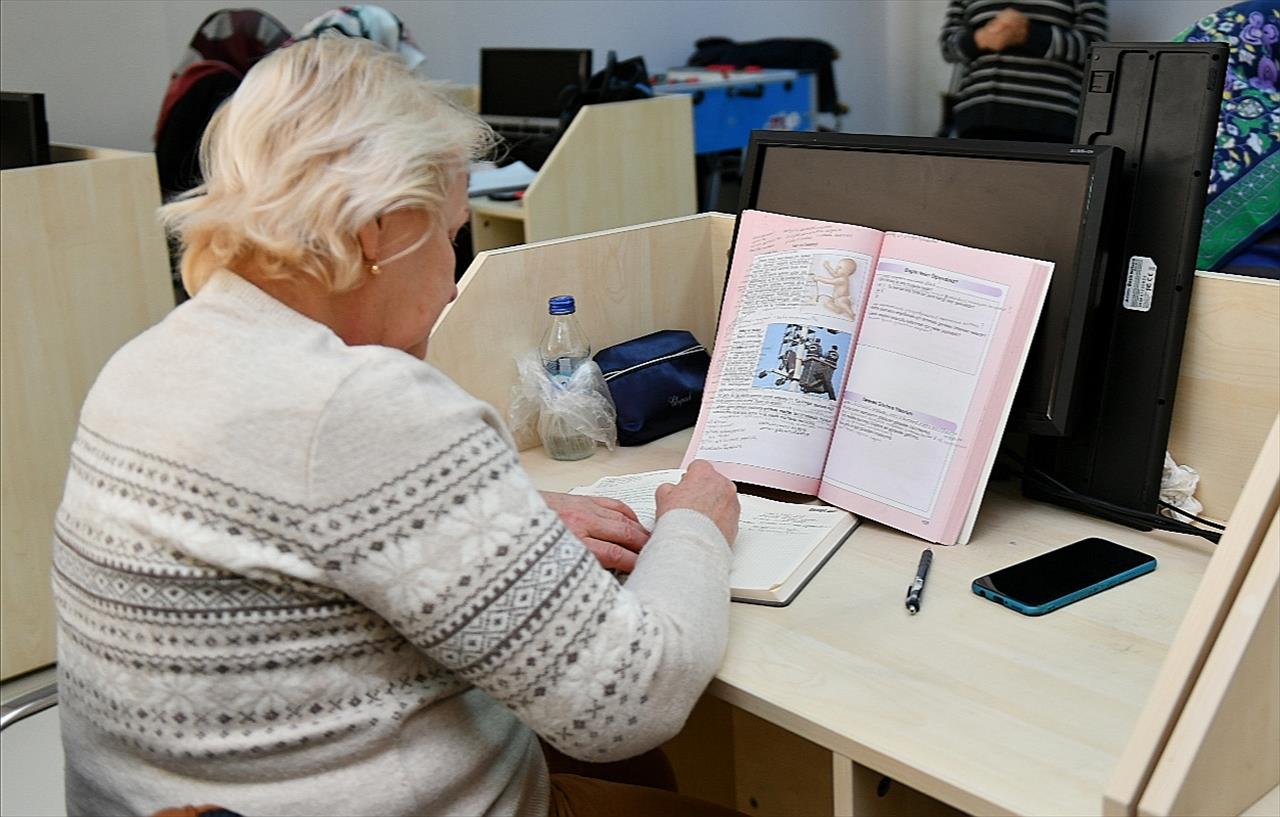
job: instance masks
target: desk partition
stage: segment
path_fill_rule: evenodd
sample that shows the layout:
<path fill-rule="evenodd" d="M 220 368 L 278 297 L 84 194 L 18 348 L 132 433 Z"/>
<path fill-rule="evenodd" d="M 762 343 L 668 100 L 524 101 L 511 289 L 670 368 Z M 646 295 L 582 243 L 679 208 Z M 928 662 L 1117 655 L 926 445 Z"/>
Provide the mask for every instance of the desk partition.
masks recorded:
<path fill-rule="evenodd" d="M 734 219 L 718 213 L 670 220 L 636 228 L 543 242 L 530 252 L 526 246 L 500 249 L 480 254 L 458 283 L 459 297 L 446 308 L 431 337 L 427 360 L 443 370 L 474 395 L 496 407 L 505 417 L 516 379 L 515 356 L 536 349 L 547 324 L 547 298 L 568 293 L 577 298 L 577 317 L 596 350 L 662 328 L 687 329 L 709 348 L 713 341 Z M 535 437 L 520 438 L 521 449 L 539 444 Z"/>
<path fill-rule="evenodd" d="M 0 207 L 3 332 L 0 398 L 3 404 L 3 503 L 0 515 L 0 577 L 4 581 L 0 676 L 6 678 L 54 662 L 54 619 L 49 569 L 54 515 L 66 478 L 67 458 L 83 398 L 106 359 L 126 341 L 161 318 L 174 304 L 165 239 L 154 212 L 161 202 L 153 154 L 55 144 L 50 165 L 0 171 Z"/>
<path fill-rule="evenodd" d="M 1228 529 L 1215 551 L 1141 715 L 1107 787 L 1104 813 L 1117 817 L 1138 813 L 1149 815 L 1238 813 L 1280 782 L 1280 685 L 1280 515 L 1280 421 L 1277 417 L 1228 522 Z"/>
<path fill-rule="evenodd" d="M 585 106 L 576 115 L 519 202 L 496 202 L 486 197 L 472 198 L 472 239 L 475 252 L 692 214 L 697 212 L 692 115 L 689 97 L 676 96 Z"/>
<path fill-rule="evenodd" d="M 1202 477 L 1197 496 L 1209 517 L 1225 521 L 1232 512 L 1249 473 L 1247 467 L 1263 444 L 1280 401 L 1280 281 L 1207 272 L 1196 273 L 1168 446 L 1176 462 L 1194 465 Z"/>

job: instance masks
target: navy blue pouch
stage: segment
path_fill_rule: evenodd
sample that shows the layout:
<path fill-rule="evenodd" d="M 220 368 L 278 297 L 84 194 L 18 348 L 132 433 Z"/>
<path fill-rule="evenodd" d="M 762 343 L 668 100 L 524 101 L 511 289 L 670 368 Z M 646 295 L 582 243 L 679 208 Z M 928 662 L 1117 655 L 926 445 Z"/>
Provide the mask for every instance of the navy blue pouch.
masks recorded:
<path fill-rule="evenodd" d="M 705 349 L 689 332 L 682 330 L 663 330 L 600 350 L 593 358 L 601 370 L 617 410 L 618 443 L 625 446 L 639 445 L 696 424 L 710 359 Z"/>

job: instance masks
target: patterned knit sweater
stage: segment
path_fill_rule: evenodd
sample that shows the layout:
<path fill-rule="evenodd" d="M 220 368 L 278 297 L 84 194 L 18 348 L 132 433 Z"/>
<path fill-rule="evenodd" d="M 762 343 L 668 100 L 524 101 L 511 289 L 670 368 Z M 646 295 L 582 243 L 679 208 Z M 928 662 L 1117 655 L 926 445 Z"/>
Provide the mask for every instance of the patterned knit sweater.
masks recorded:
<path fill-rule="evenodd" d="M 943 57 L 949 62 L 963 63 L 966 68 L 956 93 L 955 114 L 957 132 L 962 136 L 976 128 L 996 128 L 1035 132 L 1065 143 L 1073 138 L 1080 101 L 1081 81 L 1086 53 L 1092 43 L 1107 39 L 1107 0 L 949 0 L 941 40 Z M 1013 8 L 1025 14 L 1029 21 L 1027 42 L 1001 52 L 982 52 L 976 45 L 973 32 L 990 21 L 1004 8 Z"/>
<path fill-rule="evenodd" d="M 585 760 L 611 761 L 644 751 L 676 733 L 718 665 L 726 643 L 729 548 L 709 518 L 683 509 L 664 515 L 625 587 L 619 585 L 547 507 L 524 474 L 498 416 L 434 369 L 400 351 L 352 346 L 231 273 L 222 272 L 191 301 L 119 351 L 103 370 L 85 403 L 55 530 L 54 581 L 59 621 L 59 677 L 70 813 L 146 814 L 165 806 L 209 802 L 246 814 L 546 814 L 548 782 L 535 731 L 566 753 Z"/>

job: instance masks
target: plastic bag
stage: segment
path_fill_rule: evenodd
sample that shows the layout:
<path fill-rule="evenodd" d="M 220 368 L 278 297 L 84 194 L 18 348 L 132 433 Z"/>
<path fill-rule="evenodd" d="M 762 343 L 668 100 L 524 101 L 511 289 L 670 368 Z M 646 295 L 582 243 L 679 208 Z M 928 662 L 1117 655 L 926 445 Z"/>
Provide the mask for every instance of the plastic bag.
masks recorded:
<path fill-rule="evenodd" d="M 1198 515 L 1203 509 L 1202 504 L 1193 497 L 1199 480 L 1199 475 L 1196 470 L 1186 465 L 1178 465 L 1166 451 L 1160 490 L 1160 499 L 1189 514 Z M 1182 515 L 1166 508 L 1160 508 L 1161 515 L 1187 522 Z"/>
<path fill-rule="evenodd" d="M 577 433 L 588 437 L 612 450 L 617 446 L 616 410 L 598 365 L 589 359 L 581 364 L 564 387 L 559 386 L 549 377 L 538 354 L 531 352 L 517 359 L 518 380 L 513 389 L 513 399 L 508 418 L 516 435 L 534 428 L 544 444 L 550 435 Z"/>

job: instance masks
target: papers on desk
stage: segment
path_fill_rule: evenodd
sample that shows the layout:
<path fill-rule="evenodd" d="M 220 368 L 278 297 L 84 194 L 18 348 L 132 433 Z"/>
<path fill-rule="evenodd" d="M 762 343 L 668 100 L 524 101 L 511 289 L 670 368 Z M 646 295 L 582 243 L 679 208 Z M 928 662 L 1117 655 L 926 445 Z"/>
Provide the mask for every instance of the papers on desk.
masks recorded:
<path fill-rule="evenodd" d="M 521 190 L 527 187 L 536 176 L 536 172 L 522 162 L 518 161 L 512 164 L 499 168 L 489 163 L 474 165 L 471 172 L 468 196 L 480 196 L 498 192 Z"/>

